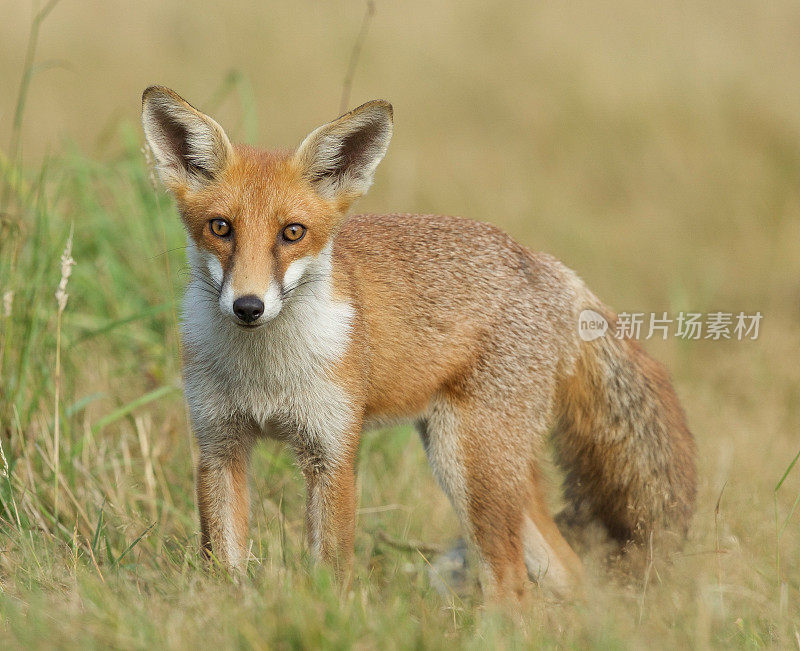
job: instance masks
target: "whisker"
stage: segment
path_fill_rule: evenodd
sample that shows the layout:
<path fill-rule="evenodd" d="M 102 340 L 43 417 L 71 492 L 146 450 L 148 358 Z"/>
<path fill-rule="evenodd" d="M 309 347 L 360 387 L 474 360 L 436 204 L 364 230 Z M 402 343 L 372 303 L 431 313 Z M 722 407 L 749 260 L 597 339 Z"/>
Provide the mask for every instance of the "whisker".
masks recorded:
<path fill-rule="evenodd" d="M 198 281 L 195 287 L 199 290 L 218 300 L 221 292 L 221 287 L 210 279 L 193 273 L 193 278 Z"/>
<path fill-rule="evenodd" d="M 281 293 L 282 297 L 286 297 L 300 287 L 313 283 L 322 282 L 326 280 L 329 276 L 326 274 L 311 274 L 304 277 L 287 287 L 283 288 Z"/>
<path fill-rule="evenodd" d="M 199 272 L 195 270 L 191 270 L 191 277 L 199 282 L 203 285 L 208 287 L 214 290 L 218 295 L 221 291 L 221 284 L 218 283 L 206 274 Z"/>
<path fill-rule="evenodd" d="M 165 255 L 172 252 L 185 249 L 188 247 L 188 243 L 187 245 L 181 246 L 176 247 L 162 251 L 162 252 L 155 255 L 150 258 L 151 260 L 155 260 L 157 258 Z"/>

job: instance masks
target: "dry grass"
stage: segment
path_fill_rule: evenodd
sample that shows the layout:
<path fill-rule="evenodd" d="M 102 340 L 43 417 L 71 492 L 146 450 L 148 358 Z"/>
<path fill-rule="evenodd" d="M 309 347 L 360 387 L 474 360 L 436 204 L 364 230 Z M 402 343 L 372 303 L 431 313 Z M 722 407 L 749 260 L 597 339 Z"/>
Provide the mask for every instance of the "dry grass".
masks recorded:
<path fill-rule="evenodd" d="M 341 600 L 325 571 L 308 567 L 302 545 L 302 485 L 287 453 L 272 443 L 259 449 L 254 468 L 253 561 L 249 577 L 240 583 L 206 573 L 199 562 L 192 482 L 193 448 L 180 392 L 175 299 L 185 281 L 182 232 L 167 198 L 153 190 L 141 153 L 137 116 L 139 91 L 151 82 L 167 83 L 215 115 L 241 139 L 288 146 L 337 112 L 352 46 L 365 10 L 361 2 L 338 6 L 307 2 L 255 6 L 236 0 L 189 13 L 176 3 L 58 4 L 42 25 L 36 61 L 65 63 L 34 75 L 19 136 L 26 165 L 13 164 L 13 152 L 0 150 L 0 439 L 7 469 L 0 482 L 0 638 L 17 647 L 66 646 L 467 646 L 800 646 L 800 511 L 791 512 L 800 494 L 800 462 L 782 478 L 800 449 L 800 44 L 800 9 L 787 0 L 765 3 L 522 3 L 502 8 L 473 0 L 445 5 L 378 2 L 353 79 L 351 104 L 384 95 L 396 105 L 396 136 L 363 210 L 439 211 L 493 221 L 533 248 L 552 252 L 578 271 L 618 311 L 760 311 L 765 315 L 758 341 L 647 342 L 647 347 L 671 368 L 698 440 L 701 476 L 697 515 L 686 548 L 668 563 L 659 558 L 647 572 L 610 577 L 592 554 L 587 601 L 562 605 L 537 597 L 521 624 L 480 608 L 477 593 L 442 599 L 429 584 L 426 559 L 385 541 L 414 539 L 445 545 L 458 534 L 455 520 L 427 470 L 421 447 L 410 429 L 367 434 L 361 452 L 356 584 Z M 29 12 L 24 4 L 5 9 L 0 37 L 0 142 L 10 142 L 15 89 L 21 74 Z M 58 341 L 60 258 L 73 223 L 75 261 Z"/>

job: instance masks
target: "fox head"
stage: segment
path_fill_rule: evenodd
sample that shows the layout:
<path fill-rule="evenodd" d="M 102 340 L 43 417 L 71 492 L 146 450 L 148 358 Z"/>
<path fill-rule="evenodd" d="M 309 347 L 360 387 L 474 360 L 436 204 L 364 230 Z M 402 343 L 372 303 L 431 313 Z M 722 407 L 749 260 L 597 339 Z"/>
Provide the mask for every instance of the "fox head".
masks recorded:
<path fill-rule="evenodd" d="M 384 156 L 392 135 L 392 106 L 384 100 L 371 101 L 312 131 L 295 151 L 269 152 L 232 144 L 219 124 L 166 87 L 154 86 L 144 90 L 142 116 L 144 130 L 161 181 L 175 199 L 190 240 L 195 274 L 218 297 L 219 309 L 239 326 L 254 328 L 273 320 L 320 258 L 329 255 L 333 237 L 353 201 L 365 193 L 372 182 L 375 169 Z"/>

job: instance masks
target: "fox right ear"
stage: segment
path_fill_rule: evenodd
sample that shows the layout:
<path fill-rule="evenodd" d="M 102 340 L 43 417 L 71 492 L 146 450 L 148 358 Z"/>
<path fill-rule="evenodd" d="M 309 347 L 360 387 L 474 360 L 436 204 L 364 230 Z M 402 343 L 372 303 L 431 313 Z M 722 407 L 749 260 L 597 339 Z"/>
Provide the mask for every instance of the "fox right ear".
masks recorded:
<path fill-rule="evenodd" d="M 226 134 L 217 122 L 193 107 L 175 92 L 163 86 L 151 86 L 144 91 L 142 99 L 142 121 L 146 139 L 155 157 L 156 169 L 165 187 L 174 193 L 189 187 L 199 187 L 215 177 L 226 167 L 233 155 L 233 148 Z"/>

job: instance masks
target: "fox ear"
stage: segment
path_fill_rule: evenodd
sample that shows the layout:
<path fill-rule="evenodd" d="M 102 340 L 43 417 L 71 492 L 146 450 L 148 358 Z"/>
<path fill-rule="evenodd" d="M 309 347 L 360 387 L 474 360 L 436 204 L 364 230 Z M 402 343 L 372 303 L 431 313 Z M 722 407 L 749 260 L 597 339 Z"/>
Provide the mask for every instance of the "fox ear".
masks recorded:
<path fill-rule="evenodd" d="M 156 168 L 165 187 L 174 192 L 187 186 L 198 187 L 212 179 L 224 169 L 233 155 L 233 148 L 223 129 L 213 119 L 197 110 L 172 90 L 161 86 L 151 86 L 144 91 L 142 99 L 142 121 L 146 138 L 155 158 Z"/>
<path fill-rule="evenodd" d="M 393 132 L 392 105 L 383 100 L 375 100 L 361 106 L 333 121 L 318 128 L 309 134 L 296 151 L 294 158 L 304 174 L 323 198 L 352 201 L 365 193 L 372 183 L 375 170 L 385 154 Z"/>

